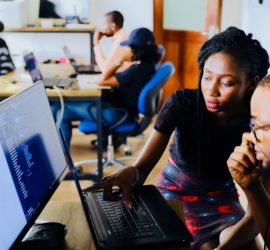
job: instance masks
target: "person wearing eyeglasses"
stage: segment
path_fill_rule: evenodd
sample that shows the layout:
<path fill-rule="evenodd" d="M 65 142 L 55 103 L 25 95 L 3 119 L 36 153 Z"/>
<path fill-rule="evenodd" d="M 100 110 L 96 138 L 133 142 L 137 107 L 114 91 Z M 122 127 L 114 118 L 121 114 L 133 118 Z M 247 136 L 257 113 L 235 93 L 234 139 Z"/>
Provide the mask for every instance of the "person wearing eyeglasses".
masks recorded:
<path fill-rule="evenodd" d="M 243 190 L 248 200 L 248 205 L 251 210 L 257 226 L 265 242 L 265 250 L 266 246 L 270 249 L 270 75 L 269 75 L 260 81 L 251 99 L 251 116 L 252 116 L 250 124 L 251 129 L 251 133 L 243 133 L 242 143 L 240 146 L 236 147 L 227 162 L 229 170 L 233 178 L 240 186 Z"/>

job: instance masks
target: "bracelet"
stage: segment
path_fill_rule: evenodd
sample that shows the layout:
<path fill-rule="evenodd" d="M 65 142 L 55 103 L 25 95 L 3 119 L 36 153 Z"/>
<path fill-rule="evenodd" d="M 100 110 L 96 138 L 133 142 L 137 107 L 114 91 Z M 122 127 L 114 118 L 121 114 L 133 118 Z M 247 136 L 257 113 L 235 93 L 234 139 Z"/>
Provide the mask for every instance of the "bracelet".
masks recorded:
<path fill-rule="evenodd" d="M 132 187 L 135 188 L 138 186 L 139 180 L 139 172 L 137 168 L 135 167 L 134 167 L 136 172 L 135 173 L 135 179 L 133 183 L 132 182 Z"/>

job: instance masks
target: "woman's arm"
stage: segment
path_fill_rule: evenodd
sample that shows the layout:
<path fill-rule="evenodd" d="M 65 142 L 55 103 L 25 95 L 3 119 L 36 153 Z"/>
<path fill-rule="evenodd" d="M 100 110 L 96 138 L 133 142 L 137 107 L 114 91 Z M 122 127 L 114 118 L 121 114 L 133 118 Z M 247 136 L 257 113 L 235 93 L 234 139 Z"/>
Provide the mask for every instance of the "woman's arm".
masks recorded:
<path fill-rule="evenodd" d="M 137 173 L 139 173 L 138 180 L 139 178 L 139 183 L 143 183 L 155 165 L 161 157 L 169 141 L 170 135 L 160 133 L 155 130 L 153 130 L 149 139 L 148 140 L 136 162 L 133 166 L 126 167 L 102 179 L 101 183 L 97 183 L 90 187 L 84 190 L 87 192 L 99 189 L 104 189 L 104 198 L 111 200 L 117 200 L 122 199 L 128 207 L 131 207 L 129 200 L 132 185 L 136 182 L 137 177 Z M 117 185 L 121 191 L 120 197 L 118 192 L 117 197 L 111 188 Z"/>
<path fill-rule="evenodd" d="M 109 77 L 109 78 L 105 80 L 101 80 L 98 84 L 100 86 L 104 86 L 115 87 L 119 85 L 119 83 L 116 77 L 114 76 L 113 76 Z"/>
<path fill-rule="evenodd" d="M 118 69 L 122 64 L 123 62 L 128 61 L 128 62 L 132 60 L 132 54 L 130 50 L 125 50 L 125 53 L 121 54 L 118 59 L 105 70 L 104 71 L 102 75 L 102 79 L 101 80 L 100 85 L 105 85 L 105 83 L 103 82 L 110 80 L 108 79 L 112 80 L 112 78 L 115 78 L 116 82 L 118 80 L 114 77 L 113 77 Z M 118 81 L 117 83 L 116 87 L 118 85 Z"/>
<path fill-rule="evenodd" d="M 165 134 L 160 133 L 154 129 L 153 130 L 149 139 L 146 144 L 143 148 L 137 160 L 134 165 L 138 170 L 139 174 L 139 183 L 143 184 L 147 177 L 159 160 L 167 146 L 170 136 Z"/>

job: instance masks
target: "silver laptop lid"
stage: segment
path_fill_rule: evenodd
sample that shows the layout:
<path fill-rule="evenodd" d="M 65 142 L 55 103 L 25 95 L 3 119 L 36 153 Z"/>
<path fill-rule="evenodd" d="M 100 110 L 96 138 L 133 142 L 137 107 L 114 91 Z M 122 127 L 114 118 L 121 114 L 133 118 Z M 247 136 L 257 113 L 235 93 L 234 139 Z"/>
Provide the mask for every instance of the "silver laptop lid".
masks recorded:
<path fill-rule="evenodd" d="M 69 60 L 71 65 L 72 65 L 75 70 L 77 70 L 75 69 L 79 66 L 78 65 L 74 57 L 72 56 L 70 51 L 67 46 L 64 46 L 63 49 L 64 52 L 68 60 Z"/>

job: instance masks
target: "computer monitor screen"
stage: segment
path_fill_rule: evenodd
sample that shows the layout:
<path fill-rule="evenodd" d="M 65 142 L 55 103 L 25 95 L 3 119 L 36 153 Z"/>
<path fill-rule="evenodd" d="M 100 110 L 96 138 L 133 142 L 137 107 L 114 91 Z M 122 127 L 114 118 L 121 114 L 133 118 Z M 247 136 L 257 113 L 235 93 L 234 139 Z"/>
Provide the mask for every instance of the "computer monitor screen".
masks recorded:
<path fill-rule="evenodd" d="M 81 19 L 89 19 L 89 12 L 90 14 L 89 7 L 89 0 L 40 0 L 39 17 L 42 18 L 61 18 L 65 19 L 68 16 L 77 16 Z"/>
<path fill-rule="evenodd" d="M 33 52 L 29 53 L 24 56 L 24 60 L 26 65 L 27 70 L 28 70 L 32 80 L 35 83 L 41 80 L 42 80 L 42 75 L 37 63 L 36 58 L 35 59 Z"/>
<path fill-rule="evenodd" d="M 36 84 L 16 95 L 0 103 L 0 249 L 4 250 L 8 249 L 21 239 L 30 227 L 44 207 L 55 190 L 59 183 L 66 174 L 67 166 L 62 148 L 51 112 L 45 90 L 41 81 Z"/>

